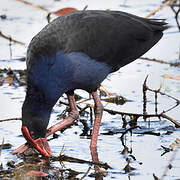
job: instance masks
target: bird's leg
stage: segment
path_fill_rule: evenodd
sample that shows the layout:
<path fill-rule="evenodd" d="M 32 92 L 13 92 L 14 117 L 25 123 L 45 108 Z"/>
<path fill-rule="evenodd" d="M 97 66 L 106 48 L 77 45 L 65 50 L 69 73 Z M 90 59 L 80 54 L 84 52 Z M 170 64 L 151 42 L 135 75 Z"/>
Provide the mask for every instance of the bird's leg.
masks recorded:
<path fill-rule="evenodd" d="M 95 104 L 94 111 L 95 117 L 93 129 L 91 140 L 90 146 L 91 154 L 93 162 L 97 163 L 99 162 L 98 158 L 97 147 L 97 143 L 99 131 L 101 121 L 102 117 L 103 110 L 103 106 L 97 93 L 98 92 L 92 92 L 92 94 Z M 95 168 L 96 170 L 96 167 Z"/>
<path fill-rule="evenodd" d="M 94 110 L 95 116 L 94 124 L 93 129 L 91 140 L 90 149 L 95 148 L 96 148 L 97 144 L 99 130 L 102 117 L 103 110 L 103 106 L 97 93 L 98 92 L 92 92 L 92 94 L 95 104 Z"/>
<path fill-rule="evenodd" d="M 76 103 L 74 98 L 74 94 L 72 95 L 68 95 L 68 100 L 70 108 L 70 112 L 68 117 L 56 124 L 52 126 L 47 130 L 46 137 L 51 136 L 49 135 L 53 134 L 58 131 L 62 129 L 71 125 L 72 125 L 73 122 L 78 118 L 79 114 L 78 110 L 77 109 Z"/>
<path fill-rule="evenodd" d="M 78 109 L 77 111 L 76 103 L 74 98 L 74 94 L 70 95 L 68 95 L 68 97 L 69 105 L 71 110 L 68 117 L 56 124 L 52 126 L 47 130 L 46 137 L 47 137 L 62 129 L 71 125 L 72 125 L 73 122 L 78 118 L 79 114 Z M 25 143 L 24 145 L 22 145 L 12 152 L 14 154 L 18 154 L 22 153 L 29 148 L 28 147 Z"/>

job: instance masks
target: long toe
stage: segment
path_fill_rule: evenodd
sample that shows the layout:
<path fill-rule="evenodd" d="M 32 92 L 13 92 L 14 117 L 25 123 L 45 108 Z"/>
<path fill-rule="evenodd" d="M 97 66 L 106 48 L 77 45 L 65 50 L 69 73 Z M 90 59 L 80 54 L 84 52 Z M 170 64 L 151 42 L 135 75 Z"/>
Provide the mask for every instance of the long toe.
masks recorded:
<path fill-rule="evenodd" d="M 32 144 L 35 149 L 43 155 L 47 157 L 48 157 L 52 156 L 52 152 L 50 148 L 49 144 L 46 138 L 37 138 L 39 139 L 34 140 L 34 144 Z"/>

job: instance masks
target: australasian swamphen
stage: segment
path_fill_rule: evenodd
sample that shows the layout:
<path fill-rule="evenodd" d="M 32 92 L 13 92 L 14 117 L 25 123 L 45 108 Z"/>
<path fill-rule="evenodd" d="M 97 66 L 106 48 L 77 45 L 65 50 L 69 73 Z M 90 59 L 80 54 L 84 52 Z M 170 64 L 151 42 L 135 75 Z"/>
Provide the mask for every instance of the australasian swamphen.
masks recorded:
<path fill-rule="evenodd" d="M 101 82 L 111 73 L 128 64 L 137 59 L 155 45 L 161 38 L 165 29 L 167 29 L 167 23 L 161 20 L 147 19 L 123 12 L 119 11 L 88 10 L 75 12 L 59 17 L 43 28 L 32 40 L 28 48 L 27 55 L 27 90 L 25 100 L 22 109 L 22 132 L 27 141 L 44 156 L 51 156 L 52 153 L 48 144 L 46 137 L 59 130 L 72 124 L 78 117 L 78 112 L 74 98 L 74 89 L 82 89 L 92 94 L 95 104 L 95 118 L 91 141 L 90 148 L 96 148 L 100 124 L 102 116 L 103 107 L 96 91 Z M 71 110 L 68 117 L 52 127 L 47 131 L 50 115 L 53 107 L 59 98 L 63 93 L 67 94 L 68 99 Z"/>

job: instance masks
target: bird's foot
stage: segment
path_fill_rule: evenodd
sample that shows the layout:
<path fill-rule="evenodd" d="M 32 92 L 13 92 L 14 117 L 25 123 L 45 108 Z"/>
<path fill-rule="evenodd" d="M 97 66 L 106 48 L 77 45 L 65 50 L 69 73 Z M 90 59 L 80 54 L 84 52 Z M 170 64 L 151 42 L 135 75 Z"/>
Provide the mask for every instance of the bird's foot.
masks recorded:
<path fill-rule="evenodd" d="M 52 153 L 47 141 L 46 138 L 39 138 L 35 140 L 34 140 L 36 145 L 34 145 L 40 148 L 38 148 L 40 153 L 45 156 L 48 157 L 52 155 Z M 31 148 L 28 144 L 29 143 L 24 144 L 20 146 L 11 153 L 14 154 L 21 155 L 23 152 L 25 156 L 33 155 L 35 152 L 36 151 L 32 151 L 32 145 Z M 35 149 L 37 150 L 36 147 Z M 29 150 L 31 151 L 28 151 Z"/>
<path fill-rule="evenodd" d="M 52 156 L 52 151 L 51 153 L 50 147 L 45 136 L 45 138 L 40 137 L 40 138 L 34 140 L 31 136 L 27 127 L 26 126 L 22 126 L 22 128 L 21 128 L 23 136 L 24 136 L 28 143 L 29 143 L 39 152 L 43 155 L 47 157 Z"/>
<path fill-rule="evenodd" d="M 35 140 L 34 139 L 34 144 L 32 144 L 35 149 L 40 152 L 40 154 L 44 155 L 44 156 L 48 157 L 52 156 L 52 153 L 50 147 L 46 138 L 39 138 Z"/>

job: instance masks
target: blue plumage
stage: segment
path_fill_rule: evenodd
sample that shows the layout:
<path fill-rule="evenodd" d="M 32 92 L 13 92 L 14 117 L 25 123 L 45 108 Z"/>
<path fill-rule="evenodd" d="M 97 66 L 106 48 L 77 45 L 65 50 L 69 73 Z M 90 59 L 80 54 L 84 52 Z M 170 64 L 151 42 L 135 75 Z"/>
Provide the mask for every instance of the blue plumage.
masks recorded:
<path fill-rule="evenodd" d="M 90 92 L 96 89 L 98 86 L 106 77 L 111 71 L 111 67 L 105 63 L 96 61 L 92 59 L 83 53 L 77 52 L 67 53 L 63 53 L 60 49 L 55 56 L 50 57 L 46 55 L 45 56 L 41 55 L 41 58 L 37 59 L 35 64 L 33 64 L 33 68 L 31 70 L 28 74 L 28 83 L 39 88 L 37 89 L 43 93 L 47 103 L 55 105 L 54 104 L 59 98 L 62 94 L 70 90 L 78 89 L 82 89 Z"/>
<path fill-rule="evenodd" d="M 90 58 L 90 57 L 83 53 L 77 52 L 72 52 L 65 55 L 69 58 L 70 62 L 71 67 L 72 65 L 72 72 L 73 72 L 72 76 L 72 80 L 73 88 L 72 90 L 77 89 L 81 89 L 85 90 L 89 92 L 96 91 L 97 88 L 101 82 L 105 79 L 108 74 L 112 71 L 111 66 L 105 63 L 96 61 L 96 60 Z"/>

